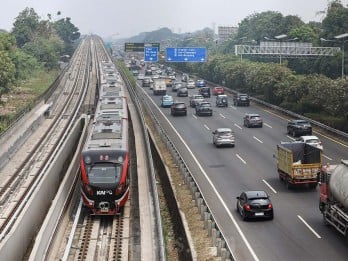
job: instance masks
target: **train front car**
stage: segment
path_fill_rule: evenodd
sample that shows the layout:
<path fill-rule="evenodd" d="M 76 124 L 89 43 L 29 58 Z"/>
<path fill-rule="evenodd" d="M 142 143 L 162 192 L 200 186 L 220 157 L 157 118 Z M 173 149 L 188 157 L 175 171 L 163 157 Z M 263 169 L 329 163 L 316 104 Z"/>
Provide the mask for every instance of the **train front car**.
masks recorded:
<path fill-rule="evenodd" d="M 127 201 L 129 193 L 129 159 L 127 147 L 127 134 L 125 133 L 127 128 L 126 119 L 114 114 L 98 115 L 92 132 L 84 150 L 83 149 L 80 165 L 81 165 L 82 197 L 84 206 L 91 210 L 93 215 L 113 215 L 117 214 Z"/>
<path fill-rule="evenodd" d="M 89 134 L 80 160 L 82 186 L 81 191 L 84 206 L 90 209 L 93 215 L 114 215 L 118 213 L 125 204 L 128 198 L 129 192 L 129 165 L 128 142 L 128 113 L 126 99 L 124 96 L 124 84 L 119 74 L 110 62 L 102 62 L 100 98 L 96 110 L 93 125 Z"/>

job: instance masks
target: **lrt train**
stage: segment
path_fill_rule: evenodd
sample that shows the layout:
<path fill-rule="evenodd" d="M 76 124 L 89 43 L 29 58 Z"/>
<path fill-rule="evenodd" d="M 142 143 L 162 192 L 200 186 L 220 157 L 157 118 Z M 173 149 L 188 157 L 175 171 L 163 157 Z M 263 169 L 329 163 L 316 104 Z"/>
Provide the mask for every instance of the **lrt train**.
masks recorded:
<path fill-rule="evenodd" d="M 129 171 L 128 120 L 128 111 L 125 93 L 125 85 L 120 75 L 111 61 L 102 61 L 100 64 L 100 81 L 99 100 L 97 104 L 94 119 L 84 147 L 82 153 L 80 162 L 82 187 L 81 189 L 83 205 L 91 210 L 91 215 L 113 215 L 118 214 L 127 201 L 129 194 Z"/>

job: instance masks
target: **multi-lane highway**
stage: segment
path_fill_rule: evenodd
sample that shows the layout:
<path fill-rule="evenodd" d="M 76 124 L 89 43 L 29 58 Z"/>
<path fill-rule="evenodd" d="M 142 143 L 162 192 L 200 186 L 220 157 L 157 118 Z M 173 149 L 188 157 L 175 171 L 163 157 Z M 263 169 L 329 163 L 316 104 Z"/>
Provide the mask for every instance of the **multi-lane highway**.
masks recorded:
<path fill-rule="evenodd" d="M 189 107 L 189 98 L 178 97 L 168 88 L 167 93 L 174 96 L 174 100 L 185 101 L 188 107 L 188 116 L 176 117 L 170 116 L 170 109 L 158 107 L 187 145 L 203 169 L 193 173 L 199 182 L 210 208 L 214 210 L 214 214 L 227 242 L 233 251 L 237 260 L 346 260 L 348 256 L 348 247 L 344 238 L 333 229 L 323 225 L 321 213 L 318 208 L 319 198 L 318 188 L 314 190 L 306 189 L 295 189 L 289 190 L 279 181 L 276 164 L 276 160 L 273 156 L 276 152 L 276 146 L 281 141 L 292 141 L 292 137 L 287 136 L 286 131 L 287 118 L 265 108 L 252 103 L 250 107 L 240 107 L 230 106 L 226 108 L 215 107 L 215 95 L 208 99 L 213 104 L 213 117 L 196 117 L 194 109 Z M 275 215 L 273 220 L 242 221 L 236 210 L 236 197 L 244 190 L 265 190 L 271 197 L 274 207 Z M 348 146 L 331 138 L 322 135 L 315 129 L 313 134 L 318 136 L 323 143 L 324 148 L 323 163 L 334 164 L 347 157 Z M 237 145 L 233 148 L 215 148 L 212 143 L 212 131 L 220 127 L 228 127 L 234 129 Z M 260 114 L 263 119 L 263 128 L 244 128 L 242 119 L 246 112 Z M 150 88 L 138 86 L 148 93 L 155 105 L 160 105 L 160 96 L 154 96 Z M 196 94 L 198 88 L 189 90 L 189 95 Z M 228 97 L 231 105 L 232 97 Z"/>

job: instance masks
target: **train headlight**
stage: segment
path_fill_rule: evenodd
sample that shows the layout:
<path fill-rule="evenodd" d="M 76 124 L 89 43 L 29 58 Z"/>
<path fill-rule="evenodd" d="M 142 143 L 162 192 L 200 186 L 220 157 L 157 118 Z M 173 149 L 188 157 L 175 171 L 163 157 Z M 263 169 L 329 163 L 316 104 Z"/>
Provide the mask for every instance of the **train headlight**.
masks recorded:
<path fill-rule="evenodd" d="M 85 164 L 91 164 L 92 160 L 90 156 L 86 156 L 85 159 Z"/>
<path fill-rule="evenodd" d="M 121 156 L 120 155 L 117 159 L 118 162 L 121 163 L 123 162 L 123 157 Z"/>

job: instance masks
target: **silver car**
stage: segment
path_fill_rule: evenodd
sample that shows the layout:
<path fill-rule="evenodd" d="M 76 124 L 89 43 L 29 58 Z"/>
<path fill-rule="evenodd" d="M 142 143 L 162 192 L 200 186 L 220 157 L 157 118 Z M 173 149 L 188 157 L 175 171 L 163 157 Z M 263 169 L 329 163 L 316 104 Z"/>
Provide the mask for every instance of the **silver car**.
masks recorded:
<path fill-rule="evenodd" d="M 223 146 L 223 145 L 227 146 L 231 146 L 234 147 L 235 145 L 235 139 L 234 132 L 229 128 L 219 128 L 212 132 L 213 134 L 213 144 L 217 147 Z"/>

